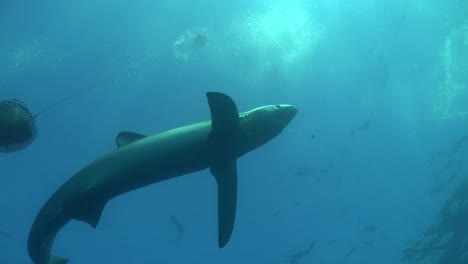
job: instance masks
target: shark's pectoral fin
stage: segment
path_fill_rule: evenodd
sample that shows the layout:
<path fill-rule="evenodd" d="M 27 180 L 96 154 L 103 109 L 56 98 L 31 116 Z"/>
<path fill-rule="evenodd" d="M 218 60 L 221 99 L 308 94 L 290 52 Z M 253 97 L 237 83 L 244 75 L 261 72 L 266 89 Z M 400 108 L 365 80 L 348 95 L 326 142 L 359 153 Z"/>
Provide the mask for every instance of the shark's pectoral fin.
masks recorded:
<path fill-rule="evenodd" d="M 228 161 L 216 164 L 211 167 L 211 172 L 216 179 L 218 191 L 218 237 L 219 247 L 222 248 L 227 244 L 231 236 L 233 229 L 236 215 L 237 197 L 237 173 L 236 160 L 228 160 Z"/>
<path fill-rule="evenodd" d="M 123 131 L 118 134 L 116 138 L 116 143 L 119 148 L 136 141 L 141 139 L 145 137 L 146 136 L 136 133 Z"/>
<path fill-rule="evenodd" d="M 51 255 L 49 261 L 49 263 L 47 264 L 65 264 L 69 262 L 69 259 L 66 259 Z"/>
<path fill-rule="evenodd" d="M 102 213 L 106 203 L 101 201 L 92 204 L 86 203 L 82 210 L 79 210 L 79 215 L 75 216 L 74 218 L 83 222 L 87 223 L 94 228 L 96 228 L 99 222 L 102 215 Z"/>
<path fill-rule="evenodd" d="M 211 172 L 216 179 L 218 190 L 218 217 L 219 247 L 222 248 L 227 244 L 231 236 L 235 222 L 237 199 L 237 170 L 235 157 L 236 153 L 237 142 L 240 132 L 240 123 L 238 110 L 233 100 L 228 96 L 224 94 L 216 92 L 208 92 L 207 96 L 210 108 L 211 116 L 211 123 L 212 127 L 208 139 L 211 148 L 212 154 L 216 159 L 211 167 Z"/>

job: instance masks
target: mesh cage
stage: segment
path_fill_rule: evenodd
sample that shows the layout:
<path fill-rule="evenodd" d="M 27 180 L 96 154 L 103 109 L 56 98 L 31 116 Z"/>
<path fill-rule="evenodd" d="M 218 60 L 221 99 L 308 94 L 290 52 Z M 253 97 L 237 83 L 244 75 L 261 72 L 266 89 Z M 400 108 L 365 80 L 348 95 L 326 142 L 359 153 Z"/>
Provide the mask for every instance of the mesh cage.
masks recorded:
<path fill-rule="evenodd" d="M 0 104 L 0 152 L 8 153 L 17 151 L 25 148 L 32 143 L 37 135 L 37 129 L 33 114 L 28 109 L 25 104 L 20 101 L 13 99 L 15 100 L 1 101 Z"/>

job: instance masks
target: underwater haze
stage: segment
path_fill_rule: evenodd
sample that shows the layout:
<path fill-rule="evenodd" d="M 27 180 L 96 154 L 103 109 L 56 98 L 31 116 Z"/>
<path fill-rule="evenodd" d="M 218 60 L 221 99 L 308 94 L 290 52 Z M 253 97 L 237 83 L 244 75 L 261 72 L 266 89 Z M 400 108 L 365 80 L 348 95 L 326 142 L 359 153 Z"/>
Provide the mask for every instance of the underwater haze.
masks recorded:
<path fill-rule="evenodd" d="M 205 92 L 214 91 L 229 94 L 242 112 L 268 104 L 294 104 L 299 110 L 295 119 L 277 138 L 238 160 L 238 197 L 236 221 L 232 237 L 225 248 L 218 249 L 217 183 L 208 169 L 158 183 L 122 195 L 108 202 L 96 230 L 81 221 L 72 221 L 57 234 L 52 253 L 71 259 L 69 263 L 97 263 L 132 264 L 168 263 L 365 264 L 429 263 L 438 264 L 468 264 L 468 186 L 468 72 L 468 0 L 290 0 L 228 1 L 216 0 L 55 1 L 1 0 L 0 8 L 0 101 L 16 98 L 24 102 L 33 113 L 38 113 L 57 102 L 84 89 L 96 87 L 37 117 L 38 136 L 29 148 L 13 153 L 0 153 L 0 264 L 32 263 L 27 250 L 28 235 L 35 217 L 48 198 L 68 179 L 90 163 L 116 148 L 115 138 L 120 131 L 131 131 L 148 135 L 211 118 Z"/>

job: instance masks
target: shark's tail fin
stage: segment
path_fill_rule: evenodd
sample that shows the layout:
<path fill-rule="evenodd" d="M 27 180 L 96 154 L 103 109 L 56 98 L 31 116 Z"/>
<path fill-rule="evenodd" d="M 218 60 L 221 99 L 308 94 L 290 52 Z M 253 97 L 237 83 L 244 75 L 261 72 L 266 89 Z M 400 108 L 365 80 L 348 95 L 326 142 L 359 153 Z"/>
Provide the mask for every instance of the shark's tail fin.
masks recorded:
<path fill-rule="evenodd" d="M 69 259 L 66 259 L 55 256 L 51 255 L 53 256 L 50 256 L 49 264 L 65 264 L 69 262 Z"/>

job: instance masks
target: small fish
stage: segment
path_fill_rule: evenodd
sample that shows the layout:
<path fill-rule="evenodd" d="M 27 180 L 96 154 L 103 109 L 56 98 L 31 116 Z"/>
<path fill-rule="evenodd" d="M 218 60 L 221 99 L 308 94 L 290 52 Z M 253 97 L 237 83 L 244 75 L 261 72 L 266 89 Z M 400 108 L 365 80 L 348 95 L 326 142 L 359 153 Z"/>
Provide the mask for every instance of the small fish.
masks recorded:
<path fill-rule="evenodd" d="M 334 167 L 334 162 L 329 162 L 327 166 L 321 169 L 320 172 L 322 175 L 325 174 L 329 173 Z"/>
<path fill-rule="evenodd" d="M 314 248 L 317 243 L 316 241 L 312 241 L 306 249 L 300 250 L 297 252 L 291 255 L 287 256 L 285 256 L 286 260 L 287 258 L 289 262 L 291 264 L 296 264 L 300 262 L 298 261 L 309 255 Z"/>
<path fill-rule="evenodd" d="M 294 176 L 297 177 L 303 177 L 311 174 L 312 172 L 312 168 L 309 166 L 305 166 L 297 168 L 295 172 L 294 171 Z"/>
<path fill-rule="evenodd" d="M 8 240 L 12 240 L 13 239 L 13 235 L 11 233 L 1 230 L 0 231 L 0 238 Z"/>
<path fill-rule="evenodd" d="M 296 208 L 302 205 L 302 203 L 300 202 L 295 202 L 293 206 L 293 208 Z"/>
<path fill-rule="evenodd" d="M 371 225 L 367 225 L 362 228 L 362 231 L 365 232 L 372 232 L 376 231 L 377 227 L 377 226 L 370 224 Z"/>
<path fill-rule="evenodd" d="M 352 138 L 364 131 L 368 130 L 372 125 L 372 113 L 371 116 L 367 117 L 369 118 L 367 119 L 357 127 L 352 130 L 350 134 L 350 138 Z"/>
<path fill-rule="evenodd" d="M 345 256 L 347 258 L 356 252 L 356 248 L 351 248 Z"/>
<path fill-rule="evenodd" d="M 184 226 L 173 216 L 170 217 L 170 222 L 176 227 L 177 231 L 177 233 L 176 240 L 179 241 L 181 236 L 184 231 Z"/>
<path fill-rule="evenodd" d="M 273 213 L 272 216 L 274 218 L 278 217 L 281 213 L 280 211 L 277 211 Z"/>

